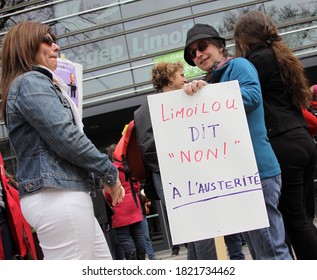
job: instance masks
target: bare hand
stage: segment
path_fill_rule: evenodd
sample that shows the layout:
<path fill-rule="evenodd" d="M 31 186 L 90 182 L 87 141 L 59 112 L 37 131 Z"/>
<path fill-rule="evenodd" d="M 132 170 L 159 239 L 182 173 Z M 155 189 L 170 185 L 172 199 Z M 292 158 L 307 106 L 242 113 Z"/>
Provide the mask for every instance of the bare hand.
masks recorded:
<path fill-rule="evenodd" d="M 183 88 L 185 92 L 189 95 L 193 95 L 200 89 L 208 83 L 202 80 L 195 80 L 191 82 L 184 85 Z"/>
<path fill-rule="evenodd" d="M 122 202 L 125 195 L 125 191 L 121 184 L 122 183 L 118 180 L 114 186 L 112 187 L 110 187 L 104 184 L 104 190 L 108 193 L 109 193 L 112 199 L 112 204 L 114 207 L 117 203 L 121 203 Z"/>

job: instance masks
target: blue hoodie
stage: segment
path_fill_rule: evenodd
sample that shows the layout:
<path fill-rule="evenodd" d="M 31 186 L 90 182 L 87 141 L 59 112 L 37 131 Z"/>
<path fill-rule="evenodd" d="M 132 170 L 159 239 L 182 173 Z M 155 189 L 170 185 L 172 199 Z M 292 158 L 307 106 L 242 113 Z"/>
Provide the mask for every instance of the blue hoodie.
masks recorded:
<path fill-rule="evenodd" d="M 230 59 L 228 63 L 218 69 L 214 70 L 212 78 L 212 83 L 216 83 L 237 80 L 239 83 L 247 119 L 256 159 L 257 164 L 261 179 L 272 177 L 281 173 L 279 164 L 267 136 L 267 132 L 264 119 L 264 113 L 261 89 L 257 71 L 253 65 L 247 60 L 243 58 Z"/>

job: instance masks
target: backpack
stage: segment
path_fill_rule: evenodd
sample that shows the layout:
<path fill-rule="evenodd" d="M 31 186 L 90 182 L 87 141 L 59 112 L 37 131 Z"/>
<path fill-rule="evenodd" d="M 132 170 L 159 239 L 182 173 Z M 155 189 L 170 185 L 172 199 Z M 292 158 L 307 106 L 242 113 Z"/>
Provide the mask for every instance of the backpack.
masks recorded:
<path fill-rule="evenodd" d="M 136 131 L 134 121 L 133 119 L 129 124 L 124 127 L 121 138 L 117 144 L 113 155 L 115 160 L 119 161 L 124 163 L 125 173 L 128 174 L 137 181 L 142 181 L 146 180 L 147 172 L 145 164 L 140 150 L 138 144 L 136 136 Z"/>
<path fill-rule="evenodd" d="M 3 189 L 3 195 L 6 207 L 6 218 L 9 228 L 11 237 L 12 237 L 15 246 L 14 251 L 14 258 L 19 259 L 37 259 L 36 249 L 34 241 L 31 227 L 25 219 L 22 213 L 20 205 L 20 200 L 18 190 L 11 185 L 9 179 L 6 175 L 3 159 L 0 152 L 0 178 Z M 4 246 L 7 245 L 2 243 L 1 232 L 1 223 L 0 225 L 0 259 L 4 259 Z"/>
<path fill-rule="evenodd" d="M 130 182 L 132 195 L 135 202 L 138 207 L 138 204 L 136 194 L 134 187 L 134 181 L 138 181 L 140 182 L 146 180 L 146 167 L 143 160 L 138 144 L 136 136 L 136 131 L 134 121 L 133 119 L 129 124 L 124 127 L 121 138 L 117 144 L 113 154 L 114 159 L 122 163 L 125 175 L 125 179 Z"/>
<path fill-rule="evenodd" d="M 136 197 L 133 190 L 133 180 L 143 182 L 144 190 L 147 197 L 152 200 L 160 200 L 156 192 L 153 181 L 151 172 L 144 162 L 138 143 L 136 133 L 136 129 L 134 120 L 132 120 L 124 127 L 121 138 L 117 144 L 113 154 L 115 160 L 122 162 L 124 166 L 124 171 L 126 175 L 126 181 L 130 181 L 133 196 L 136 202 Z"/>

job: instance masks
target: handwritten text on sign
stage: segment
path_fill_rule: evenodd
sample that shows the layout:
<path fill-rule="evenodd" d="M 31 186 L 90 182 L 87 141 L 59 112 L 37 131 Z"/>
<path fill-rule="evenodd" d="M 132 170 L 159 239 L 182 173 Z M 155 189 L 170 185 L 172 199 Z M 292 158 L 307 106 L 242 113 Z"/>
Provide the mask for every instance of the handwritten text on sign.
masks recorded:
<path fill-rule="evenodd" d="M 193 96 L 189 96 L 181 90 L 149 96 L 148 99 L 163 185 L 173 242 L 178 243 L 204 239 L 221 235 L 267 226 L 267 219 L 260 181 L 238 83 L 235 81 L 206 86 Z"/>

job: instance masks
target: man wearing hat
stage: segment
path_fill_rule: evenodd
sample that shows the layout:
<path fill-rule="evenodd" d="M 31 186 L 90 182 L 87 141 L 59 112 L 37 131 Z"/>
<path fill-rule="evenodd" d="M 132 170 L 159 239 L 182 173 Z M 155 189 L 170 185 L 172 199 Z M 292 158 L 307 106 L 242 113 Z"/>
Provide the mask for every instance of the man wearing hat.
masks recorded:
<path fill-rule="evenodd" d="M 215 83 L 238 80 L 245 109 L 252 142 L 262 186 L 270 226 L 267 228 L 259 229 L 243 233 L 253 259 L 264 260 L 269 260 L 292 259 L 285 241 L 284 223 L 281 215 L 277 208 L 281 189 L 281 172 L 279 164 L 267 137 L 267 133 L 265 125 L 263 105 L 261 89 L 256 69 L 249 61 L 243 58 L 236 58 L 230 57 L 226 48 L 225 39 L 221 37 L 214 27 L 207 24 L 195 24 L 192 28 L 188 30 L 184 53 L 184 58 L 187 63 L 192 66 L 196 66 L 203 70 L 207 71 L 204 81 L 195 80 L 185 85 L 184 89 L 187 94 L 192 95 L 207 83 Z"/>

